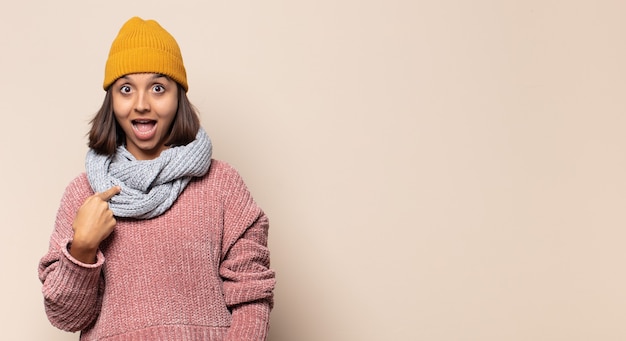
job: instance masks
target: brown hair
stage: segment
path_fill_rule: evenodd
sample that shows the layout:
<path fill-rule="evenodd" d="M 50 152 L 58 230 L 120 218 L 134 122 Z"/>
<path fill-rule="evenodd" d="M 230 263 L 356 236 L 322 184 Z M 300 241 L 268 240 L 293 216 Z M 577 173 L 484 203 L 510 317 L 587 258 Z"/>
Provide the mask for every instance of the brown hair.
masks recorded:
<path fill-rule="evenodd" d="M 124 132 L 115 118 L 112 101 L 111 86 L 106 93 L 102 106 L 91 121 L 91 128 L 88 134 L 89 139 L 88 146 L 97 153 L 109 156 L 115 155 L 117 147 L 125 143 L 126 137 Z M 196 108 L 190 102 L 183 87 L 177 83 L 178 93 L 178 108 L 167 139 L 164 145 L 174 146 L 186 145 L 194 140 L 200 127 L 200 122 Z"/>

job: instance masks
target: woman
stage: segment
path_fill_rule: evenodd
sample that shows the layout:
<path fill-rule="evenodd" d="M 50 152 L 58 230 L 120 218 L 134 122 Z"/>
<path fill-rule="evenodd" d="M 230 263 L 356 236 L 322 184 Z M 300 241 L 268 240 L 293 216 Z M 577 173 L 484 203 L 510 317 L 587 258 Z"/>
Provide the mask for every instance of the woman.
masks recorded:
<path fill-rule="evenodd" d="M 39 272 L 47 316 L 53 325 L 66 331 L 81 331 L 81 340 L 266 340 L 276 274 L 269 267 L 269 251 L 267 247 L 268 219 L 254 201 L 238 173 L 226 163 L 211 159 L 211 143 L 186 95 L 188 84 L 181 54 L 175 39 L 155 21 L 134 17 L 124 24 L 112 45 L 106 65 L 103 87 L 106 93 L 103 105 L 91 123 L 86 170 L 69 184 L 62 198 L 48 252 L 40 261 Z"/>

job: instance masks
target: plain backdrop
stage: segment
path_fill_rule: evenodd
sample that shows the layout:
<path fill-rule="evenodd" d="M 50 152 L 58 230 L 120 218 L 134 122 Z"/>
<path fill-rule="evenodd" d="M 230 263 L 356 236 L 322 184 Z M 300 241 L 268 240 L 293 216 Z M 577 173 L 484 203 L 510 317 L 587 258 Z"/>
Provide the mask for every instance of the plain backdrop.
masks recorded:
<path fill-rule="evenodd" d="M 58 331 L 49 324 L 44 313 L 36 264 L 46 251 L 60 197 L 69 181 L 83 170 L 88 123 L 105 96 L 101 87 L 107 50 L 122 24 L 132 16 L 156 19 L 179 40 L 189 77 L 189 97 L 201 112 L 202 122 L 214 142 L 214 156 L 236 167 L 271 220 L 270 241 L 273 268 L 277 271 L 276 304 L 271 320 L 270 341 L 469 340 L 626 340 L 626 213 L 625 99 L 626 85 L 626 1 L 369 0 L 265 1 L 41 1 L 4 1 L 0 7 L 0 107 L 1 119 L 0 148 L 2 191 L 0 198 L 0 340 L 77 340 L 79 335 Z"/>

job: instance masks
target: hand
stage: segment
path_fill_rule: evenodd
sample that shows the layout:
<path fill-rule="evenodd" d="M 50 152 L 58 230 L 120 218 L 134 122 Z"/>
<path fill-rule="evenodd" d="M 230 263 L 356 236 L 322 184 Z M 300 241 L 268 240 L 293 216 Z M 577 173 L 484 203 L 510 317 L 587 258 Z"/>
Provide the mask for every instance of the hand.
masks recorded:
<path fill-rule="evenodd" d="M 74 220 L 73 225 L 74 234 L 72 243 L 69 251 L 72 256 L 78 260 L 85 263 L 95 263 L 97 251 L 100 243 L 110 235 L 115 227 L 116 221 L 111 210 L 109 209 L 108 202 L 114 195 L 120 193 L 121 189 L 119 186 L 115 186 L 103 192 L 95 194 L 87 198 L 83 204 L 79 209 Z"/>

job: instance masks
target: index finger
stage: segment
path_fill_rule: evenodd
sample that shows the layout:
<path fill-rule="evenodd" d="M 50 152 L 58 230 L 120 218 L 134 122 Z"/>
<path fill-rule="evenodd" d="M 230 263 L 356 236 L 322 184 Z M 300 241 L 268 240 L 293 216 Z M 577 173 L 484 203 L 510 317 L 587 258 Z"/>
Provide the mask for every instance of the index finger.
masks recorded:
<path fill-rule="evenodd" d="M 115 195 L 120 193 L 121 189 L 119 186 L 114 186 L 103 192 L 97 193 L 96 192 L 96 196 L 97 196 L 104 201 L 108 201 Z"/>

